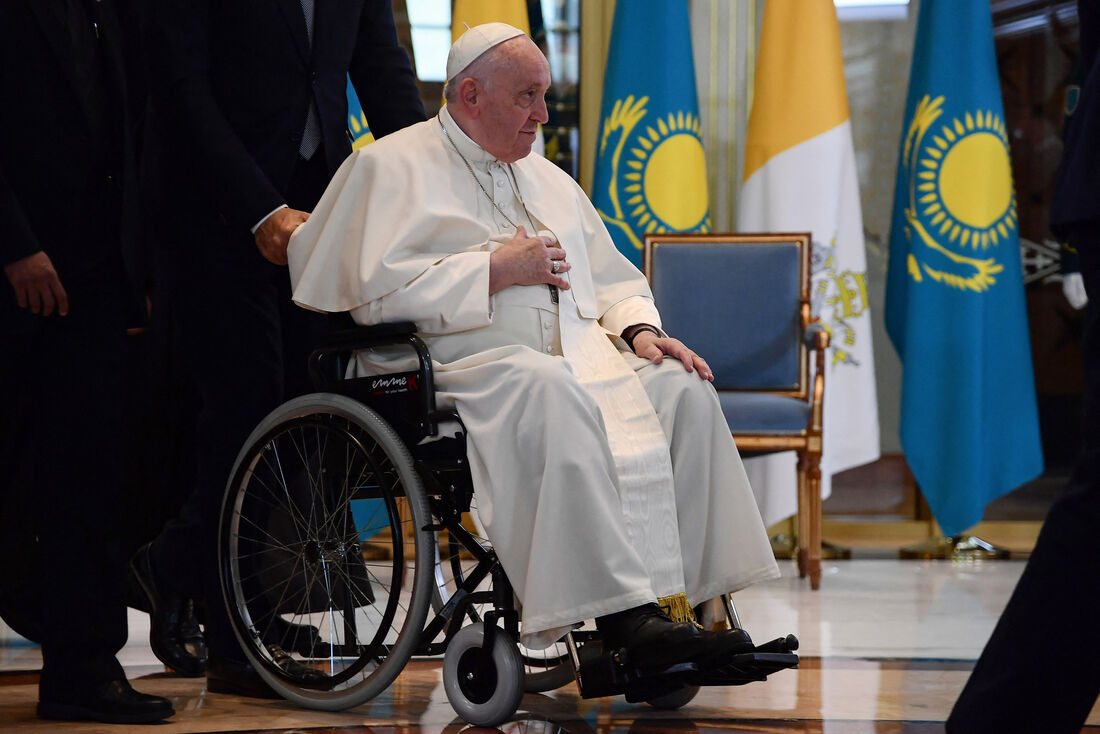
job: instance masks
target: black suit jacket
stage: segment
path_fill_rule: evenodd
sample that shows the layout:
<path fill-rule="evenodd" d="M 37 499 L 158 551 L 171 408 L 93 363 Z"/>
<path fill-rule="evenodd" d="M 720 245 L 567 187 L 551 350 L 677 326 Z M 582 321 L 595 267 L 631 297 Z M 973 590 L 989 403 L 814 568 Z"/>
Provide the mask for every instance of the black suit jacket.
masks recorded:
<path fill-rule="evenodd" d="M 1051 229 L 1059 238 L 1066 239 L 1073 224 L 1090 220 L 1100 220 L 1100 4 L 1093 0 L 1079 0 L 1078 5 L 1080 28 L 1080 64 L 1085 76 L 1077 106 L 1066 125 L 1064 150 L 1051 207 Z"/>
<path fill-rule="evenodd" d="M 105 140 L 92 140 L 93 126 L 67 30 L 55 9 L 59 0 L 0 0 L 0 261 L 6 265 L 42 250 L 51 258 L 66 289 L 76 285 L 89 276 L 102 277 L 105 256 L 122 252 L 132 286 L 134 320 L 139 318 L 144 265 L 137 228 L 136 166 L 133 151 L 134 130 L 132 111 L 128 108 L 123 67 L 121 30 L 117 21 L 115 0 L 87 4 L 99 25 L 105 53 L 105 102 L 109 107 L 110 129 L 106 131 L 121 147 L 121 156 L 104 156 Z M 0 277 L 0 313 L 12 313 L 15 297 L 6 278 Z M 119 211 L 103 211 L 104 201 L 123 201 Z M 117 218 L 119 228 L 102 226 L 107 217 Z M 109 241 L 98 241 L 111 228 L 117 232 Z"/>
<path fill-rule="evenodd" d="M 349 73 L 376 137 L 425 118 L 409 57 L 398 43 L 389 0 L 315 0 L 313 42 L 309 42 L 300 0 L 158 0 L 152 4 L 147 44 L 150 52 L 152 110 L 148 148 L 155 201 L 164 218 L 186 230 L 195 217 L 217 217 L 234 237 L 249 233 L 250 228 L 284 201 L 284 196 L 294 168 L 311 98 L 315 101 L 320 119 L 327 165 L 331 174 L 351 151 L 347 130 L 346 78 Z"/>

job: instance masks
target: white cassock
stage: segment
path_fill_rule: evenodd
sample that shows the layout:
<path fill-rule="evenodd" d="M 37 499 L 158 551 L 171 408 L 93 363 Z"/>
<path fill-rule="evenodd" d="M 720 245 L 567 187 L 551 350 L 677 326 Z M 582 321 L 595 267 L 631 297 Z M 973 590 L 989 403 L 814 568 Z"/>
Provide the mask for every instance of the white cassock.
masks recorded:
<path fill-rule="evenodd" d="M 521 629 L 525 645 L 543 647 L 578 622 L 658 599 L 666 605 L 693 604 L 779 574 L 742 465 L 712 386 L 671 358 L 657 365 L 635 356 L 617 335 L 630 324 L 661 324 L 645 277 L 617 251 L 591 202 L 571 178 L 546 159 L 531 155 L 510 165 L 500 162 L 467 137 L 443 108 L 438 117 L 390 135 L 356 152 L 340 168 L 308 221 L 293 236 L 288 253 L 296 303 L 328 312 L 349 311 L 361 325 L 406 320 L 415 322 L 433 357 L 439 406 L 456 408 L 465 426 L 480 520 L 522 604 Z M 554 237 L 567 254 L 570 286 L 554 304 L 549 286 L 513 286 L 489 296 L 489 253 L 512 238 L 516 225 Z"/>

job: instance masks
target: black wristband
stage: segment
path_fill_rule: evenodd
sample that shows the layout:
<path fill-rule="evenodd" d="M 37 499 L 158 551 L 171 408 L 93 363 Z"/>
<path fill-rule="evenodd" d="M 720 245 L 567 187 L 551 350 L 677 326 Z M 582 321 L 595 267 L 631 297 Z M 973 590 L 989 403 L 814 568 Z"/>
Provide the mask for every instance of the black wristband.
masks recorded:
<path fill-rule="evenodd" d="M 629 335 L 628 343 L 631 349 L 636 353 L 636 350 L 634 346 L 634 341 L 639 334 L 644 332 L 648 332 L 660 337 L 660 333 L 656 328 L 645 324 L 634 327 L 633 333 Z"/>

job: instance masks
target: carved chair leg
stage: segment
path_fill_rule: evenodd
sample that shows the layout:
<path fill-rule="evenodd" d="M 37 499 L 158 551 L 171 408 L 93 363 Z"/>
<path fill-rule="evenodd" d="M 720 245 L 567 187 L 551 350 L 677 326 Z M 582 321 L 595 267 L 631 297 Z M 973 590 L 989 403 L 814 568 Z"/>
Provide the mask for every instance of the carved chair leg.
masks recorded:
<path fill-rule="evenodd" d="M 809 570 L 809 545 L 811 541 L 811 528 L 812 500 L 809 490 L 809 483 L 807 473 L 807 458 L 805 452 L 799 452 L 797 471 L 797 488 L 798 488 L 796 525 L 797 545 L 796 554 L 799 576 L 801 578 L 805 578 Z"/>
<path fill-rule="evenodd" d="M 808 568 L 812 590 L 819 589 L 821 580 L 822 534 L 822 511 L 820 454 L 816 453 L 809 454 L 808 481 L 809 529 L 809 547 Z"/>

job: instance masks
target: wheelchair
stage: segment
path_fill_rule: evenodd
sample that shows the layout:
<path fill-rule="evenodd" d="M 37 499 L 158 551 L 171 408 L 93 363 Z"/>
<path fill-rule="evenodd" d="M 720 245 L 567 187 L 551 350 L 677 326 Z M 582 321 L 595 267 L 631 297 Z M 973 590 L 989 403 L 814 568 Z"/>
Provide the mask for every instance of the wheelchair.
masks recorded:
<path fill-rule="evenodd" d="M 734 685 L 764 680 L 772 672 L 798 666 L 797 639 L 790 634 L 733 657 L 720 672 L 704 675 L 691 663 L 641 675 L 614 650 L 603 651 L 598 632 L 578 628 L 547 650 L 530 650 L 519 644 L 519 618 L 512 589 L 490 544 L 469 525 L 473 493 L 463 434 L 441 438 L 441 423 L 462 424 L 457 414 L 436 408 L 430 354 L 408 322 L 341 330 L 310 356 L 309 371 L 318 392 L 291 400 L 273 411 L 252 433 L 236 460 L 222 505 L 219 530 L 220 585 L 238 641 L 261 677 L 284 698 L 310 709 L 340 710 L 360 705 L 386 690 L 413 656 L 443 656 L 443 681 L 448 698 L 459 717 L 476 726 L 496 726 L 515 714 L 524 692 L 548 691 L 576 680 L 583 698 L 617 695 L 669 709 L 686 705 L 702 685 Z M 416 355 L 415 370 L 349 377 L 348 366 L 360 350 L 399 346 Z M 741 627 L 729 597 L 724 598 L 729 625 Z"/>

